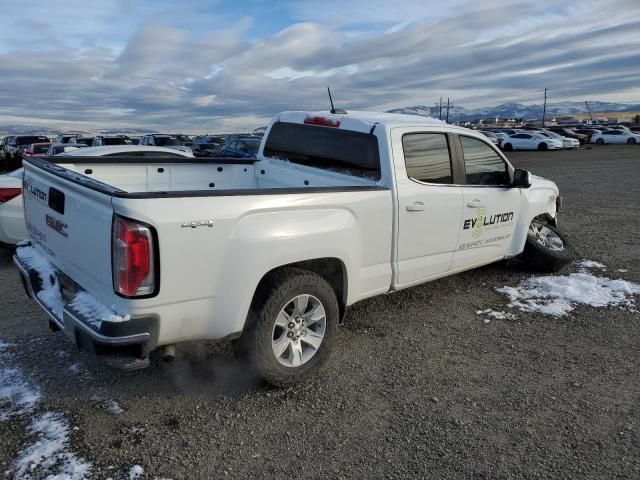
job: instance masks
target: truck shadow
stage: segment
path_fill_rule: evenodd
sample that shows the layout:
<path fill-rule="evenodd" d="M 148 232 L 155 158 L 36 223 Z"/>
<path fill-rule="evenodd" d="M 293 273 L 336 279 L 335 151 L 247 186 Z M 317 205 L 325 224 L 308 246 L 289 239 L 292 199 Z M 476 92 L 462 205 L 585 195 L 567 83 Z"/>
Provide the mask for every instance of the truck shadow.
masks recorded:
<path fill-rule="evenodd" d="M 0 269 L 11 268 L 13 267 L 12 259 L 15 252 L 15 248 L 0 245 Z"/>

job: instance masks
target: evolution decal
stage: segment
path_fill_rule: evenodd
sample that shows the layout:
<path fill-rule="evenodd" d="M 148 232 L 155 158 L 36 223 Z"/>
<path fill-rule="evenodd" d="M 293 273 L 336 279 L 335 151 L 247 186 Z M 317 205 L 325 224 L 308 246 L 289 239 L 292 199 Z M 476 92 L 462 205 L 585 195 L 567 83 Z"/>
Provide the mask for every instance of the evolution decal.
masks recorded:
<path fill-rule="evenodd" d="M 463 230 L 472 229 L 472 236 L 475 238 L 481 236 L 485 228 L 493 225 L 511 222 L 514 216 L 514 212 L 509 212 L 494 214 L 487 216 L 485 207 L 479 207 L 475 218 L 465 219 L 463 223 Z"/>

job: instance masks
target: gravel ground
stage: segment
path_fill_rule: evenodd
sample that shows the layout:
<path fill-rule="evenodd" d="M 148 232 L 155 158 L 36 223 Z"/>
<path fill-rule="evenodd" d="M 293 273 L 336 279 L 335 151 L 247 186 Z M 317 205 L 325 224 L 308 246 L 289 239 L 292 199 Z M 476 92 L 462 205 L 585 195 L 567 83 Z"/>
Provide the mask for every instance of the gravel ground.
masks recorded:
<path fill-rule="evenodd" d="M 505 309 L 506 301 L 494 288 L 517 283 L 529 275 L 507 261 L 357 304 L 350 310 L 333 355 L 321 374 L 308 384 L 285 390 L 271 389 L 250 378 L 225 344 L 193 343 L 179 347 L 177 360 L 169 365 L 156 360 L 147 370 L 125 374 L 107 369 L 46 328 L 43 314 L 24 296 L 7 250 L 0 253 L 0 339 L 13 345 L 5 349 L 26 377 L 44 393 L 34 412 L 0 422 L 0 473 L 12 469 L 12 462 L 32 439 L 26 431 L 33 416 L 45 411 L 61 412 L 75 428 L 71 433 L 69 450 L 93 464 L 92 479 L 128 478 L 132 465 L 143 466 L 145 478 L 203 479 L 218 478 L 640 478 L 640 314 L 626 310 L 579 307 L 569 317 L 560 319 L 518 312 L 518 320 L 493 320 L 487 324 L 474 312 L 486 308 Z M 556 181 L 566 201 L 559 222 L 581 256 L 604 263 L 610 276 L 640 282 L 640 230 L 638 226 L 640 146 L 607 146 L 576 151 L 511 153 L 513 164 Z M 36 468 L 34 478 L 43 477 Z"/>

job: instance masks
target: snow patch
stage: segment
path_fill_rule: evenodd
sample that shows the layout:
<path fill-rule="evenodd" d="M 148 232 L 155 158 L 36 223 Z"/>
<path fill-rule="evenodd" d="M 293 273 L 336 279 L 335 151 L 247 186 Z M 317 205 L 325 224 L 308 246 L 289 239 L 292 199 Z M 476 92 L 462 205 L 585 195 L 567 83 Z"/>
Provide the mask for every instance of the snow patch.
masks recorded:
<path fill-rule="evenodd" d="M 70 306 L 93 324 L 98 327 L 102 321 L 119 322 L 130 320 L 130 315 L 122 316 L 117 314 L 113 310 L 102 303 L 89 293 L 85 292 L 78 292 L 70 303 Z"/>
<path fill-rule="evenodd" d="M 106 410 L 115 415 L 119 415 L 124 413 L 124 411 L 120 405 L 114 400 L 110 400 L 106 402 L 105 402 L 104 406 Z"/>
<path fill-rule="evenodd" d="M 598 262 L 584 259 L 578 262 L 577 263 L 578 267 L 582 269 L 588 269 L 592 268 L 597 269 L 604 269 L 607 267 L 606 266 Z"/>
<path fill-rule="evenodd" d="M 130 480 L 134 480 L 140 478 L 144 475 L 144 469 L 139 465 L 136 465 L 132 466 L 129 472 L 129 478 Z"/>
<path fill-rule="evenodd" d="M 484 310 L 480 310 L 476 311 L 476 314 L 486 316 L 494 319 L 501 320 L 514 320 L 517 318 L 516 315 L 507 312 L 490 309 L 486 309 Z M 486 321 L 491 319 L 485 319 L 485 323 L 490 323 Z"/>
<path fill-rule="evenodd" d="M 57 318 L 62 318 L 63 312 L 63 301 L 55 270 L 51 263 L 47 260 L 32 246 L 21 246 L 16 249 L 16 256 L 28 267 L 36 271 L 41 280 L 42 290 L 37 293 L 37 297 L 46 305 Z"/>
<path fill-rule="evenodd" d="M 48 475 L 45 479 L 58 480 L 79 480 L 88 479 L 92 464 L 67 451 L 69 444 L 69 434 L 70 430 L 69 423 L 61 414 L 47 412 L 35 418 L 29 428 L 29 433 L 39 436 L 37 440 L 22 451 L 14 463 L 13 478 L 29 479 L 41 478 L 44 473 L 55 471 L 56 473 Z"/>
<path fill-rule="evenodd" d="M 20 369 L 9 366 L 10 354 L 5 351 L 10 344 L 0 341 L 0 422 L 15 416 L 31 412 L 41 397 L 40 390 L 28 382 Z"/>
<path fill-rule="evenodd" d="M 586 305 L 594 307 L 617 307 L 629 309 L 635 311 L 634 295 L 640 294 L 640 285 L 623 280 L 614 280 L 604 277 L 597 277 L 587 272 L 580 272 L 562 276 L 551 276 L 533 277 L 525 280 L 516 287 L 504 287 L 495 289 L 509 298 L 509 307 L 518 309 L 524 312 L 533 312 L 558 317 L 565 316 L 580 305 Z"/>
<path fill-rule="evenodd" d="M 18 257 L 29 268 L 35 270 L 40 278 L 43 287 L 37 296 L 52 312 L 58 318 L 63 318 L 64 302 L 61 295 L 55 267 L 32 246 L 22 246 L 17 248 L 16 253 Z M 130 320 L 130 315 L 121 316 L 112 308 L 108 307 L 87 292 L 81 291 L 74 296 L 69 305 L 95 327 L 99 328 L 102 321 L 118 322 Z"/>

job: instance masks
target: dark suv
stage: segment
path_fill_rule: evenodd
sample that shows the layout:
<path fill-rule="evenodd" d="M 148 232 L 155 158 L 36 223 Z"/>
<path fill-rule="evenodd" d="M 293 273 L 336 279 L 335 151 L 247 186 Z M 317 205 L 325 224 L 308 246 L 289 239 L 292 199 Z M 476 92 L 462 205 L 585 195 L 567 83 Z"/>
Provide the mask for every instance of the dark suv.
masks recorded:
<path fill-rule="evenodd" d="M 18 135 L 8 139 L 3 149 L 3 169 L 11 171 L 20 168 L 24 151 L 28 149 L 31 144 L 38 143 L 50 143 L 49 138 L 45 136 L 23 135 Z"/>
<path fill-rule="evenodd" d="M 194 155 L 199 157 L 214 156 L 219 155 L 225 143 L 225 138 L 221 136 L 215 136 L 205 135 L 203 136 L 198 136 L 194 137 L 192 146 L 191 147 Z"/>

